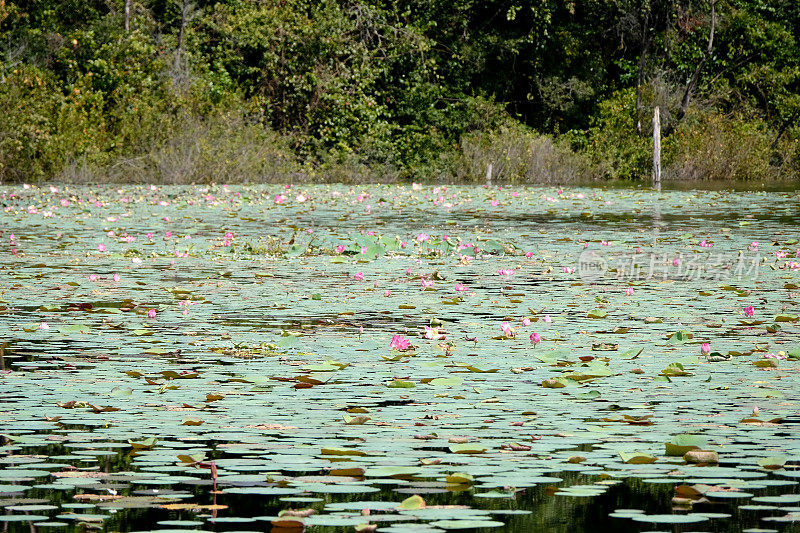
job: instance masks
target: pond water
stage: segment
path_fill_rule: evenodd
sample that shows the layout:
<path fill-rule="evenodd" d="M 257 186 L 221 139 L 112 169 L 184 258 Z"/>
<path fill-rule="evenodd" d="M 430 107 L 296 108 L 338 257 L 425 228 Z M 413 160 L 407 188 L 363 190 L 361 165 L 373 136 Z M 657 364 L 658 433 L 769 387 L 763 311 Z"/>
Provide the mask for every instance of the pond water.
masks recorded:
<path fill-rule="evenodd" d="M 800 290 L 800 197 L 794 191 L 651 191 L 642 189 L 337 186 L 270 187 L 0 186 L 0 518 L 4 531 L 370 531 L 469 531 L 797 531 L 800 520 L 800 346 L 797 296 Z"/>

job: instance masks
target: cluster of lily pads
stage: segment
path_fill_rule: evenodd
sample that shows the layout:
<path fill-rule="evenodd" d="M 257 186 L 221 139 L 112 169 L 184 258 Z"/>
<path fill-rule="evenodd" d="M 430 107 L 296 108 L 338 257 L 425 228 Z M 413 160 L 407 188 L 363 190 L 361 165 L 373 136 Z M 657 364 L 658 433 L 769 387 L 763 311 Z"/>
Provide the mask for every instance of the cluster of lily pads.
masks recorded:
<path fill-rule="evenodd" d="M 667 523 L 729 531 L 777 530 L 800 519 L 799 373 L 797 196 L 791 193 L 665 192 L 590 189 L 373 186 L 357 189 L 341 186 L 267 187 L 7 186 L 0 190 L 0 436 L 0 520 L 12 528 L 110 528 L 116 530 L 248 530 L 435 531 L 487 528 L 495 531 L 578 530 L 599 525 L 589 506 L 601 505 L 606 526 L 636 531 Z"/>

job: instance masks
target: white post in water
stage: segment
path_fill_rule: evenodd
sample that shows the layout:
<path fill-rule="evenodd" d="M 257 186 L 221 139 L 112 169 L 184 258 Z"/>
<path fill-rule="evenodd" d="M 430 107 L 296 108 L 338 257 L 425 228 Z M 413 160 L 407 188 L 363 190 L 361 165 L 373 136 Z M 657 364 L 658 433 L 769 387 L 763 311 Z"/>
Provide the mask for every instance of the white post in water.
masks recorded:
<path fill-rule="evenodd" d="M 491 186 L 492 179 L 493 165 L 494 164 L 490 163 L 487 168 L 486 177 L 486 184 L 487 186 Z"/>
<path fill-rule="evenodd" d="M 660 110 L 657 105 L 654 110 L 653 125 L 653 176 L 652 174 L 654 188 L 660 191 L 661 171 L 661 135 L 660 114 Z"/>

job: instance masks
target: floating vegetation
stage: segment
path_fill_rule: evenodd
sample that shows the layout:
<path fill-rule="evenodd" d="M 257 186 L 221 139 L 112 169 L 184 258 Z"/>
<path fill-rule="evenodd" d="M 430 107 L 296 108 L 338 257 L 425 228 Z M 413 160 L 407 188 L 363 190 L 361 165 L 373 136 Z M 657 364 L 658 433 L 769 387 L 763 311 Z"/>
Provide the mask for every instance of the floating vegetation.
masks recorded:
<path fill-rule="evenodd" d="M 601 528 L 638 531 L 679 523 L 735 531 L 792 527 L 800 506 L 798 416 L 798 197 L 790 193 L 654 192 L 633 190 L 371 186 L 356 190 L 340 186 L 278 187 L 109 187 L 7 187 L 2 190 L 0 290 L 0 518 L 6 531 L 102 529 L 128 531 L 318 530 L 323 531 L 572 531 Z"/>

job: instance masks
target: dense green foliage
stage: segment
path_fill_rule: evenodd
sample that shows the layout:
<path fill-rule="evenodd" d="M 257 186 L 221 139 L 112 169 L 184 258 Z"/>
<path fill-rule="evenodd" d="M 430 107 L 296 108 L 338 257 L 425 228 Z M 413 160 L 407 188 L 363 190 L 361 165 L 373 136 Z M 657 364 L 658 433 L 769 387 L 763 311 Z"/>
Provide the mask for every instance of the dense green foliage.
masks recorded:
<path fill-rule="evenodd" d="M 0 180 L 74 179 L 190 181 L 313 179 L 482 179 L 488 164 L 505 171 L 498 178 L 532 181 L 565 179 L 570 176 L 639 179 L 649 176 L 653 106 L 660 106 L 665 127 L 664 154 L 667 176 L 682 178 L 759 179 L 796 175 L 800 162 L 800 5 L 794 0 L 447 0 L 280 0 L 107 0 L 0 0 Z"/>

